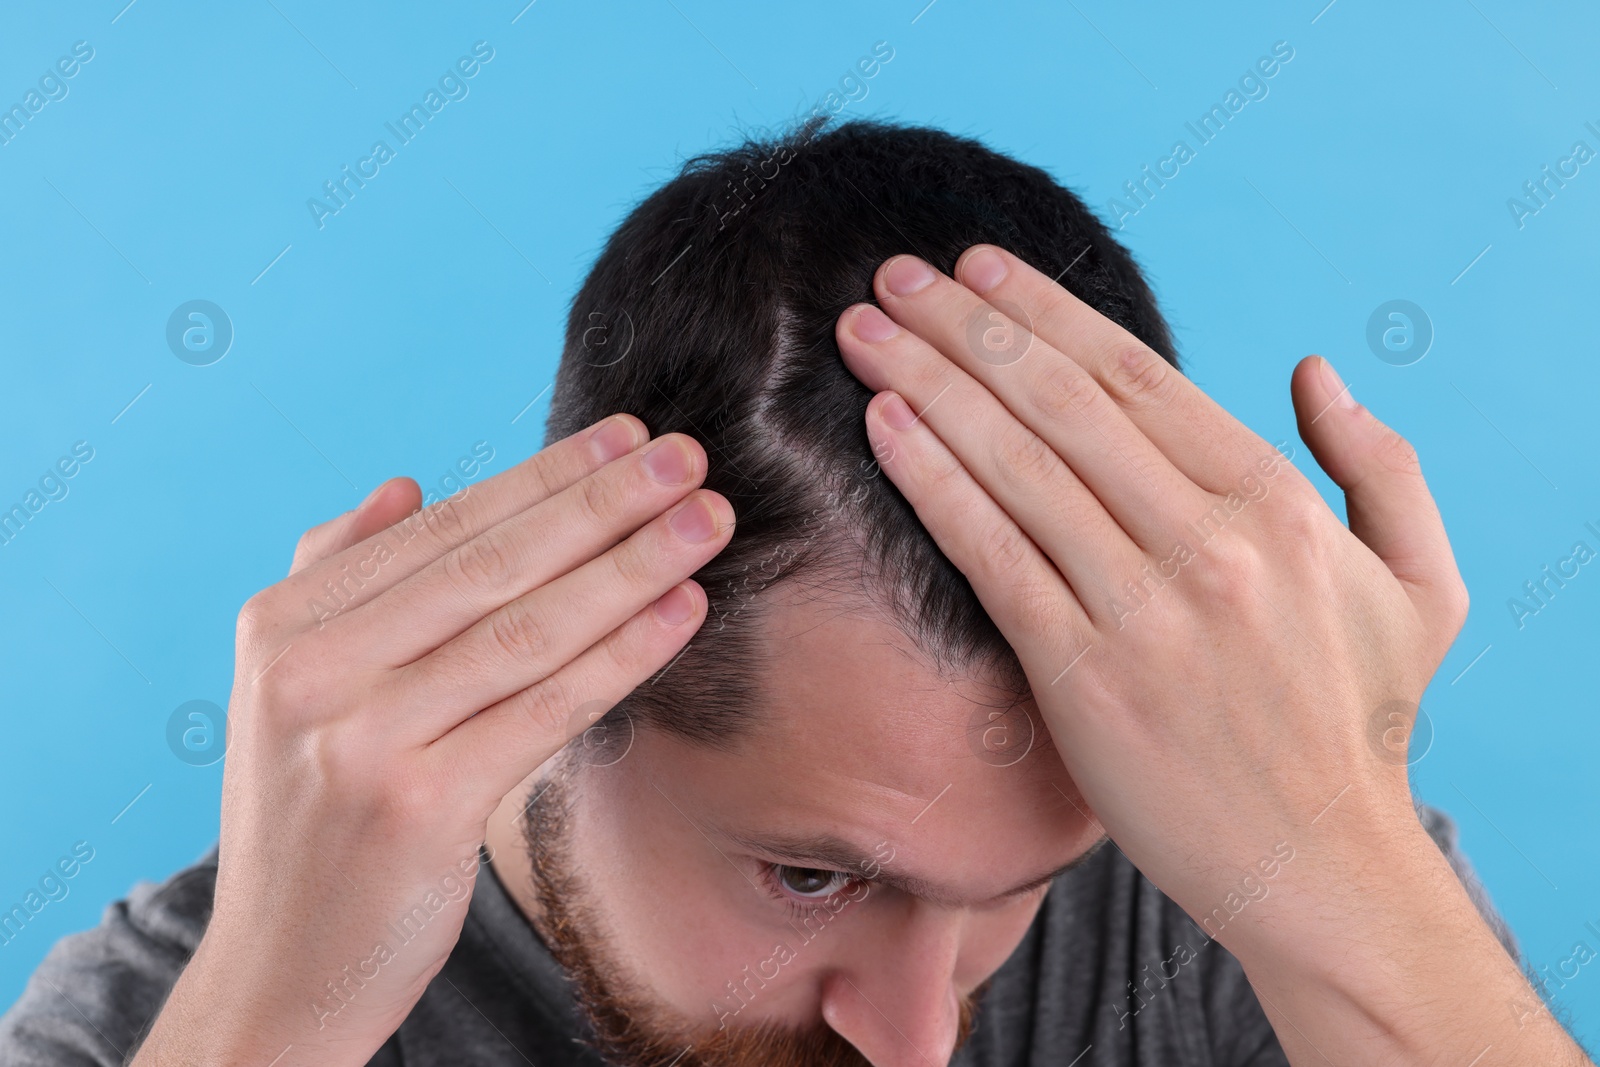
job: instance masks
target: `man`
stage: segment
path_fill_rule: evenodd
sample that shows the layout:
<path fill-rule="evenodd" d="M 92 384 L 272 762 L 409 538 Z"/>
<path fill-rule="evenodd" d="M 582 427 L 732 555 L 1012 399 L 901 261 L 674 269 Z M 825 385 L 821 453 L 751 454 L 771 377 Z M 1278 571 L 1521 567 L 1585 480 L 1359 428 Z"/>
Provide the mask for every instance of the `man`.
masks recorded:
<path fill-rule="evenodd" d="M 1263 443 L 1180 376 L 1168 331 L 1131 259 L 1075 197 L 1042 172 L 935 129 L 816 124 L 692 161 L 617 229 L 574 303 L 543 452 L 419 515 L 416 483 L 392 479 L 356 510 L 306 533 L 288 579 L 252 598 L 241 615 L 220 848 L 158 889 L 142 885 L 94 931 L 63 941 L 0 1028 L 6 1062 L 134 1064 L 973 1064 L 1586 1063 L 1520 974 L 1516 945 L 1457 850 L 1451 820 L 1410 797 L 1404 744 L 1422 692 L 1463 622 L 1467 603 L 1437 511 L 1406 446 L 1309 358 L 1291 383 L 1303 438 L 1348 498 L 1347 530 L 1292 465 L 1293 448 Z"/>

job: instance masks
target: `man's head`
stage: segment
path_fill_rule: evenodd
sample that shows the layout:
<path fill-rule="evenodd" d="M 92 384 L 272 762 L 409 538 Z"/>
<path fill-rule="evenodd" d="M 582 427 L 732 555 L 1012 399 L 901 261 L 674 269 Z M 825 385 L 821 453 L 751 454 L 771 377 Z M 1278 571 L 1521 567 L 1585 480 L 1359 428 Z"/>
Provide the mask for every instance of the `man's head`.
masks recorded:
<path fill-rule="evenodd" d="M 996 243 L 1038 267 L 1176 364 L 1169 333 L 1133 261 L 1076 197 L 1041 171 L 939 130 L 854 121 L 827 131 L 814 121 L 776 138 L 697 158 L 632 212 L 611 238 L 573 304 L 546 435 L 551 442 L 618 410 L 638 415 L 655 435 L 680 430 L 702 442 L 710 462 L 705 484 L 730 500 L 739 523 L 727 549 L 695 575 L 709 597 L 708 618 L 684 652 L 537 775 L 525 822 L 536 888 L 513 886 L 539 915 L 544 938 L 576 981 L 605 1049 L 623 1063 L 942 1064 L 975 1019 L 982 987 L 1025 935 L 1055 871 L 1088 853 L 1104 836 L 1050 744 L 1015 656 L 970 589 L 875 463 L 862 420 L 871 392 L 846 370 L 835 342 L 835 320 L 852 303 L 873 300 L 872 275 L 887 257 L 912 251 L 946 272 L 972 243 Z M 528 795 L 509 796 L 495 822 L 520 814 Z"/>

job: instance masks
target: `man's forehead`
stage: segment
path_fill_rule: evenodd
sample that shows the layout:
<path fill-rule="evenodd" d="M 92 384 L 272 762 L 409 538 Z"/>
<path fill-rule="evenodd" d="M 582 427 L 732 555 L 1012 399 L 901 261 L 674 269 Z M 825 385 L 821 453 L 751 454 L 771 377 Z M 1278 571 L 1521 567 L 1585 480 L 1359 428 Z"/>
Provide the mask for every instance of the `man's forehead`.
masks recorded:
<path fill-rule="evenodd" d="M 1042 728 L 1033 751 L 1012 766 L 983 761 L 970 743 L 973 714 L 1017 704 L 980 679 L 941 676 L 883 614 L 813 598 L 792 598 L 763 613 L 765 649 L 754 730 L 727 752 L 686 746 L 670 793 L 691 803 L 697 825 L 724 845 L 792 865 L 854 872 L 950 905 L 980 903 L 1049 876 L 1089 845 L 1075 790 Z"/>
<path fill-rule="evenodd" d="M 756 695 L 754 743 L 774 751 L 805 748 L 837 758 L 857 752 L 890 769 L 910 754 L 938 759 L 970 754 L 965 732 L 976 709 L 1006 710 L 1026 699 L 994 682 L 994 671 L 941 672 L 875 601 L 855 595 L 821 597 L 807 593 L 774 601 L 759 614 L 761 655 L 753 682 Z"/>
<path fill-rule="evenodd" d="M 740 769 L 762 778 L 763 792 L 804 807 L 824 798 L 848 797 L 853 806 L 880 810 L 886 821 L 919 822 L 947 794 L 960 794 L 963 806 L 1016 803 L 1020 793 L 1050 790 L 1049 782 L 1065 773 L 1030 699 L 999 686 L 989 676 L 939 672 L 883 610 L 858 597 L 821 597 L 802 593 L 778 600 L 761 613 L 762 638 L 751 730 L 733 750 Z M 1032 736 L 1027 752 L 1004 766 L 983 759 L 982 726 L 998 717 Z"/>

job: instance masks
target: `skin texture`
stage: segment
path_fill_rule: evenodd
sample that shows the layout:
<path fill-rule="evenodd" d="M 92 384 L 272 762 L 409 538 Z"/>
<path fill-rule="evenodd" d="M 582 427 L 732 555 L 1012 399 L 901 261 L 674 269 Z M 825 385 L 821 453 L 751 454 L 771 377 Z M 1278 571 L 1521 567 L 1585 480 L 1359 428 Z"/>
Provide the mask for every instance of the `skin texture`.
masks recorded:
<path fill-rule="evenodd" d="M 416 515 L 420 492 L 414 480 L 389 481 L 354 511 L 306 533 L 287 579 L 253 596 L 240 613 L 214 912 L 200 943 L 133 1061 L 146 1064 L 364 1064 L 407 1015 L 456 942 L 466 912 L 488 817 L 508 791 L 588 725 L 580 712 L 593 701 L 614 702 L 674 656 L 705 616 L 705 592 L 687 578 L 731 537 L 732 509 L 720 494 L 696 489 L 707 467 L 702 447 L 680 434 L 650 442 L 639 419 L 618 414 L 554 444 L 525 462 Z M 403 946 L 385 952 L 388 924 L 409 919 L 416 929 Z M 349 584 L 339 610 L 314 603 L 332 581 Z"/>
<path fill-rule="evenodd" d="M 1467 596 L 1413 448 L 1353 399 L 1319 356 L 1301 361 L 1290 384 L 1301 433 L 1314 457 L 1346 494 L 1351 527 L 1341 524 L 1302 474 L 1138 341 L 1005 250 L 980 244 L 963 254 L 951 279 L 909 254 L 889 259 L 874 276 L 879 308 L 861 304 L 841 316 L 836 336 L 851 372 L 877 391 L 865 418 L 879 460 L 1017 652 L 1063 761 L 1112 838 L 1145 874 L 1194 917 L 1208 913 L 1277 841 L 1297 849 L 1291 879 L 1249 923 L 1231 924 L 1218 939 L 1240 959 L 1295 1067 L 1324 1062 L 1587 1063 L 1552 1018 L 1526 1024 L 1505 1007 L 1532 992 L 1417 821 L 1403 761 L 1373 746 L 1370 722 L 1404 706 L 1406 725 L 1466 616 Z M 1132 610 L 1118 595 L 1154 569 L 1159 576 Z M 1205 539 L 1192 524 L 1224 503 L 1226 510 Z M 1252 486 L 1258 473 L 1273 484 L 1258 500 Z"/>
<path fill-rule="evenodd" d="M 818 619 L 803 602 L 776 613 L 769 695 L 791 712 L 740 761 L 647 739 L 611 768 L 585 767 L 570 840 L 613 974 L 646 980 L 666 1017 L 706 1012 L 705 992 L 764 954 L 754 931 L 770 911 L 712 845 L 735 819 L 759 830 L 824 828 L 885 852 L 874 879 L 912 872 L 942 885 L 878 893 L 842 916 L 852 936 L 806 946 L 791 979 L 747 1007 L 789 1027 L 825 1023 L 878 1067 L 925 1062 L 904 1035 L 917 1035 L 938 1063 L 959 1030 L 957 1003 L 1001 963 L 1039 903 L 983 906 L 1011 881 L 1080 855 L 1103 829 L 1144 873 L 1199 921 L 1280 841 L 1295 849 L 1272 892 L 1218 937 L 1241 962 L 1293 1064 L 1587 1064 L 1551 1016 L 1516 1017 L 1506 1005 L 1538 1001 L 1415 816 L 1402 754 L 1388 749 L 1397 708 L 1405 725 L 1465 618 L 1468 599 L 1413 450 L 1308 357 L 1293 372 L 1291 395 L 1311 455 L 1346 493 L 1347 529 L 1294 466 L 1125 332 L 1004 251 L 977 245 L 947 278 L 909 256 L 894 257 L 874 277 L 877 302 L 842 314 L 836 336 L 848 367 L 875 391 L 865 422 L 880 462 L 1016 651 L 1053 748 L 1000 774 L 963 747 L 978 695 L 926 673 L 867 610 Z M 683 579 L 726 542 L 733 515 L 713 493 L 714 535 L 692 546 L 671 538 L 659 517 L 698 484 L 706 458 L 690 440 L 686 478 L 667 487 L 640 474 L 636 454 L 605 464 L 578 434 L 480 486 L 400 551 L 331 619 L 308 615 L 305 601 L 417 506 L 414 482 L 390 483 L 361 509 L 306 534 L 290 578 L 253 598 L 241 616 L 215 916 L 135 1063 L 363 1063 L 407 1014 L 455 941 L 466 905 L 461 895 L 331 1019 L 307 1011 L 305 993 L 371 953 L 374 940 L 491 836 L 509 834 L 537 770 L 606 707 L 667 663 L 704 617 L 704 591 Z M 676 625 L 648 606 L 684 596 Z M 603 847 L 604 832 L 631 833 L 624 847 Z M 709 944 L 673 955 L 693 933 Z M 502 835 L 496 863 L 518 855 Z M 837 669 L 848 692 L 820 681 Z"/>
<path fill-rule="evenodd" d="M 798 1031 L 824 1022 L 868 1059 L 878 1065 L 944 1063 L 957 1043 L 958 1004 L 999 968 L 1032 923 L 1047 885 L 1004 898 L 1000 894 L 1073 862 L 1104 838 L 1045 734 L 1005 767 L 974 757 L 972 721 L 1009 696 L 975 680 L 941 678 L 891 622 L 867 603 L 821 599 L 814 589 L 789 589 L 761 620 L 764 643 L 783 652 L 765 657 L 759 732 L 728 753 L 693 747 L 656 732 L 641 731 L 608 754 L 602 744 L 572 774 L 572 826 L 564 832 L 565 863 L 581 884 L 560 887 L 580 913 L 586 951 L 599 954 L 607 987 L 642 990 L 631 1010 L 637 1027 L 654 1032 L 667 1060 L 690 1044 L 694 1063 L 722 1028 L 747 1029 L 765 1023 Z M 879 866 L 833 886 L 837 914 L 825 912 L 808 927 L 790 910 L 799 893 L 774 894 L 760 866 L 787 857 L 749 848 L 742 839 L 780 834 L 841 836 Z M 546 767 L 497 811 L 488 828 L 497 872 L 552 946 L 558 938 L 530 878 L 521 822 L 529 795 L 542 796 L 554 777 Z M 864 877 L 891 873 L 934 881 L 947 899 L 934 902 Z M 725 987 L 773 958 L 771 981 L 754 983 L 742 999 Z M 834 1063 L 763 1055 L 727 1063 Z M 773 951 L 781 941 L 793 959 Z"/>

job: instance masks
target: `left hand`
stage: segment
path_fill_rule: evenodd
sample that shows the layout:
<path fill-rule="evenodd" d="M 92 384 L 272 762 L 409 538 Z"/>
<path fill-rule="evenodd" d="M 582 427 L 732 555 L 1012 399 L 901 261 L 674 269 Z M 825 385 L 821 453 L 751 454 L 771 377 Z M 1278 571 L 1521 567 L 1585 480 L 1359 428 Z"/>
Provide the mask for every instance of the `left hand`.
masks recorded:
<path fill-rule="evenodd" d="M 1318 463 L 1347 494 L 1348 530 L 1294 465 L 1141 342 L 1013 255 L 982 244 L 963 254 L 951 279 L 909 254 L 889 260 L 874 277 L 878 301 L 849 308 L 837 322 L 837 341 L 853 374 L 879 393 L 867 408 L 866 425 L 882 466 L 1016 651 L 1061 759 L 1109 835 L 1145 875 L 1196 918 L 1210 914 L 1283 842 L 1306 858 L 1282 884 L 1305 913 L 1362 887 L 1377 863 L 1426 846 L 1407 781 L 1404 744 L 1425 688 L 1465 620 L 1468 600 L 1439 515 L 1410 445 L 1352 399 L 1320 356 L 1301 360 L 1290 381 L 1300 432 Z M 1217 937 L 1234 950 L 1264 924 L 1235 923 Z M 1016 324 L 992 305 L 1023 310 Z"/>

